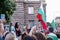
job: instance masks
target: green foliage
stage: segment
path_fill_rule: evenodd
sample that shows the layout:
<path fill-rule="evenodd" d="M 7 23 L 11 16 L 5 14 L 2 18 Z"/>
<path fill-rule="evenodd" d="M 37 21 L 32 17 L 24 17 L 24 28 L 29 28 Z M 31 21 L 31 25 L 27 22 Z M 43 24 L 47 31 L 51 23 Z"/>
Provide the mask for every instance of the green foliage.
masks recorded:
<path fill-rule="evenodd" d="M 50 26 L 52 26 L 51 23 L 47 22 L 47 27 Z"/>
<path fill-rule="evenodd" d="M 0 14 L 5 14 L 7 16 L 5 17 L 8 23 L 9 19 L 10 21 L 10 15 L 11 17 L 16 7 L 16 5 L 14 1 L 12 0 L 0 0 Z"/>

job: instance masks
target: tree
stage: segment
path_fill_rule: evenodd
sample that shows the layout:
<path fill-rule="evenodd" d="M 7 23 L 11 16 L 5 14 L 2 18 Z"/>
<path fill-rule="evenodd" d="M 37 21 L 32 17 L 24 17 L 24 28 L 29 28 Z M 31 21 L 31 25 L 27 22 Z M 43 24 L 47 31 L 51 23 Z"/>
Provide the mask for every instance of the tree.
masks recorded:
<path fill-rule="evenodd" d="M 47 22 L 47 26 L 52 26 L 50 22 Z"/>
<path fill-rule="evenodd" d="M 9 22 L 10 18 L 10 15 L 11 17 L 16 7 L 16 5 L 14 1 L 12 0 L 0 0 L 0 14 L 5 14 L 6 16 L 5 17 L 7 22 Z"/>

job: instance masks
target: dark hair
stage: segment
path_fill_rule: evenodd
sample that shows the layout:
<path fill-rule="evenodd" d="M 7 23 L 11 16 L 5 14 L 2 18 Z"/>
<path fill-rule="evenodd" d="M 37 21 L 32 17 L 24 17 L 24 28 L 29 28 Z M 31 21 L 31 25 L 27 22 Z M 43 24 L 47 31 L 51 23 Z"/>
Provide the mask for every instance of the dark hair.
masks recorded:
<path fill-rule="evenodd" d="M 15 28 L 18 28 L 19 25 L 17 21 L 15 24 Z"/>
<path fill-rule="evenodd" d="M 54 31 L 53 27 L 50 27 L 49 30 L 49 32 L 53 32 Z"/>
<path fill-rule="evenodd" d="M 27 35 L 25 31 L 24 33 L 22 33 L 20 37 L 19 36 L 18 40 L 23 40 L 23 38 Z"/>
<path fill-rule="evenodd" d="M 20 31 L 19 27 L 19 23 L 17 22 L 15 23 L 15 27 L 16 35 L 19 37 L 21 35 L 21 31 Z M 17 30 L 18 28 L 19 30 Z"/>
<path fill-rule="evenodd" d="M 9 31 L 11 31 L 11 27 L 13 23 L 11 22 L 9 27 Z"/>
<path fill-rule="evenodd" d="M 27 35 L 22 39 L 25 40 L 34 40 L 34 38 L 30 37 L 32 36 Z"/>
<path fill-rule="evenodd" d="M 11 21 L 10 26 L 13 24 Z"/>
<path fill-rule="evenodd" d="M 30 36 L 35 40 L 37 40 L 37 37 L 34 35 Z"/>
<path fill-rule="evenodd" d="M 38 22 L 39 22 L 43 20 L 38 20 Z"/>
<path fill-rule="evenodd" d="M 49 37 L 50 38 L 45 39 L 48 40 L 53 40 L 53 39 Z"/>
<path fill-rule="evenodd" d="M 40 32 L 38 33 L 33 34 L 36 36 L 38 40 L 46 40 L 45 36 L 41 33 Z"/>
<path fill-rule="evenodd" d="M 22 39 L 27 35 L 25 31 L 21 36 L 22 36 Z"/>

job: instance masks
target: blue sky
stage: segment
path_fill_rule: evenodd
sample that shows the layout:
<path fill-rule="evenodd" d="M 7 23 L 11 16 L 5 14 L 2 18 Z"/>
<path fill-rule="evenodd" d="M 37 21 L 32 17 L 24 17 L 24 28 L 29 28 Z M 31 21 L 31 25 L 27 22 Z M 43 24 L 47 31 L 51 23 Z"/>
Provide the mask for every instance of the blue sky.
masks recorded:
<path fill-rule="evenodd" d="M 59 3 L 60 5 L 60 0 L 46 0 L 47 5 L 46 8 L 46 13 L 47 17 L 45 18 L 47 18 L 47 22 L 50 22 L 58 16 L 59 18 L 60 14 L 60 7 Z"/>

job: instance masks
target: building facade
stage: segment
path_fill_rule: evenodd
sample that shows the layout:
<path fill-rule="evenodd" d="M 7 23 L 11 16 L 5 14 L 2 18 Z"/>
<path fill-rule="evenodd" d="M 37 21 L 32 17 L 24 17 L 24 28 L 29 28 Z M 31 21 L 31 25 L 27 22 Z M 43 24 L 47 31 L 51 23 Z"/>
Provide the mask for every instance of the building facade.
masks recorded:
<path fill-rule="evenodd" d="M 14 13 L 11 18 L 11 22 L 15 23 L 18 22 L 22 25 L 20 26 L 23 26 L 29 24 L 30 26 L 31 27 L 35 25 L 38 25 L 38 18 L 37 20 L 36 16 L 38 13 L 38 8 L 39 8 L 41 4 L 41 0 L 14 0 L 16 4 L 16 11 L 15 9 Z M 45 0 L 42 0 L 42 2 L 44 2 L 43 6 L 45 14 L 46 16 L 46 5 Z"/>
<path fill-rule="evenodd" d="M 60 17 L 56 17 L 55 19 L 56 25 L 56 27 L 60 27 Z"/>

